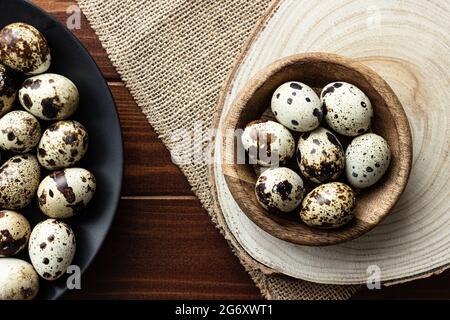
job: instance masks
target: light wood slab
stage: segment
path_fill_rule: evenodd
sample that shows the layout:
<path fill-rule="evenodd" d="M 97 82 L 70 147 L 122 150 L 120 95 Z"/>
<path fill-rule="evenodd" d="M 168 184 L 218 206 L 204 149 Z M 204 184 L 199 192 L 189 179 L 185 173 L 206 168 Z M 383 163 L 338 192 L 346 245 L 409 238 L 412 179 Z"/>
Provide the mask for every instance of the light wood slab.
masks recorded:
<path fill-rule="evenodd" d="M 223 116 L 238 93 L 252 76 L 267 65 L 282 57 L 297 53 L 320 51 L 330 52 L 356 58 L 379 73 L 391 86 L 405 108 L 413 133 L 413 167 L 408 186 L 394 210 L 381 224 L 365 235 L 353 241 L 329 247 L 317 248 L 294 245 L 271 236 L 252 223 L 239 208 L 228 190 L 220 166 L 215 165 L 215 177 L 222 211 L 229 227 L 243 248 L 254 258 L 272 271 L 315 282 L 341 284 L 366 283 L 368 266 L 375 265 L 381 269 L 381 280 L 387 283 L 403 282 L 441 272 L 450 265 L 450 170 L 449 151 L 450 137 L 449 78 L 450 60 L 450 4 L 445 1 L 309 1 L 285 0 L 264 29 L 256 39 L 229 87 L 223 110 Z M 220 145 L 216 144 L 215 156 L 220 158 Z"/>

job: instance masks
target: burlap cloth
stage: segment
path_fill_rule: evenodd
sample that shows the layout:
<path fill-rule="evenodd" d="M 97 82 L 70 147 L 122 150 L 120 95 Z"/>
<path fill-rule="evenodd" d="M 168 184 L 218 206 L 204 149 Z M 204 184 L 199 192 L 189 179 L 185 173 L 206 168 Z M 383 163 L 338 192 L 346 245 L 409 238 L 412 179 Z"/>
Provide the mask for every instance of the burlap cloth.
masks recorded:
<path fill-rule="evenodd" d="M 249 39 L 279 5 L 279 0 L 109 0 L 78 0 L 79 5 L 100 39 L 112 62 L 136 101 L 169 150 L 199 153 L 189 143 L 181 144 L 173 139 L 174 129 L 185 129 L 191 132 L 201 130 L 205 137 L 213 124 L 221 91 L 240 54 L 245 50 Z M 179 165 L 199 199 L 265 297 L 269 299 L 347 299 L 357 290 L 356 286 L 321 285 L 265 272 L 237 243 L 220 216 L 210 179 L 208 165 L 203 161 Z M 208 141 L 204 140 L 200 151 L 208 150 Z"/>

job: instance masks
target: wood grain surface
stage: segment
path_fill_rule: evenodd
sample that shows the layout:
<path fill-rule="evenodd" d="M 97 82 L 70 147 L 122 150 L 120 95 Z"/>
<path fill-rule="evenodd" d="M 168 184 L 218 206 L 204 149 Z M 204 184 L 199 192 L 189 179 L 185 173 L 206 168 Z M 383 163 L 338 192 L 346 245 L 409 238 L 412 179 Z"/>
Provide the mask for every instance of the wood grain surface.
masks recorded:
<path fill-rule="evenodd" d="M 83 16 L 80 30 L 72 30 L 95 59 L 109 82 L 118 108 L 123 129 L 125 149 L 125 176 L 123 188 L 123 198 L 113 226 L 97 258 L 82 278 L 82 290 L 69 292 L 64 298 L 69 299 L 193 299 L 201 298 L 220 299 L 261 299 L 259 292 L 210 220 L 209 216 L 202 208 L 179 169 L 170 160 L 170 155 L 147 122 L 118 76 L 94 33 Z M 363 288 L 353 299 L 399 299 L 403 298 L 450 299 L 450 271 L 438 276 L 405 284 L 372 291 Z M 68 18 L 67 8 L 76 3 L 68 0 L 34 0 L 33 2 L 63 22 Z"/>

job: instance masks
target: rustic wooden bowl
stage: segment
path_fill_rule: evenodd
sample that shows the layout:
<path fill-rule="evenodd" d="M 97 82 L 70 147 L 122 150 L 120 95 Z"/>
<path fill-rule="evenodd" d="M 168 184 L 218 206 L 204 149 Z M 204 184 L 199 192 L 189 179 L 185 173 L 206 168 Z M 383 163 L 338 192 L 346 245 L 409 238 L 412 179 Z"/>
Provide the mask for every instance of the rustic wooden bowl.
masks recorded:
<path fill-rule="evenodd" d="M 277 61 L 258 73 L 239 94 L 228 112 L 222 132 L 223 137 L 222 150 L 222 166 L 227 185 L 240 208 L 253 222 L 270 234 L 280 239 L 296 244 L 314 246 L 324 246 L 344 242 L 358 237 L 375 227 L 390 211 L 398 200 L 406 185 L 410 172 L 412 157 L 412 140 L 408 121 L 401 104 L 389 85 L 376 73 L 355 60 L 328 53 L 310 53 L 291 56 Z M 241 141 L 232 135 L 236 129 L 243 129 L 250 121 L 259 119 L 270 105 L 272 94 L 278 86 L 285 82 L 294 80 L 305 83 L 312 87 L 319 88 L 333 81 L 345 81 L 355 85 L 365 92 L 372 102 L 375 116 L 372 125 L 372 131 L 384 137 L 389 144 L 392 154 L 390 167 L 382 179 L 375 185 L 367 189 L 357 190 L 357 202 L 355 210 L 355 219 L 350 223 L 340 228 L 332 230 L 314 229 L 301 222 L 297 214 L 285 216 L 270 214 L 257 203 L 254 188 L 257 177 L 253 165 L 236 163 L 237 148 L 241 148 Z"/>

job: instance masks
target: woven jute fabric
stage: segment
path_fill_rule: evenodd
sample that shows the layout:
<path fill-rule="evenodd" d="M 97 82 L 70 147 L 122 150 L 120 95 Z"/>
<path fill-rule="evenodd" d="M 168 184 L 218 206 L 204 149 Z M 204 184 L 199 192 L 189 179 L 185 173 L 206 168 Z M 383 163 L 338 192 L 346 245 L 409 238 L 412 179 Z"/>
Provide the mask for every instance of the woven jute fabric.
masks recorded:
<path fill-rule="evenodd" d="M 99 37 L 113 64 L 150 123 L 169 150 L 185 154 L 206 154 L 209 139 L 208 134 L 216 114 L 219 96 L 229 74 L 235 65 L 235 61 L 245 46 L 255 27 L 277 7 L 279 1 L 264 0 L 78 0 L 81 9 Z M 263 272 L 259 266 L 236 242 L 223 220 L 217 217 L 217 208 L 206 162 L 198 158 L 178 164 L 204 206 L 264 296 L 269 299 L 346 299 L 356 291 L 356 287 L 321 285 Z M 206 138 L 200 144 L 174 139 L 174 132 L 180 129 Z"/>

